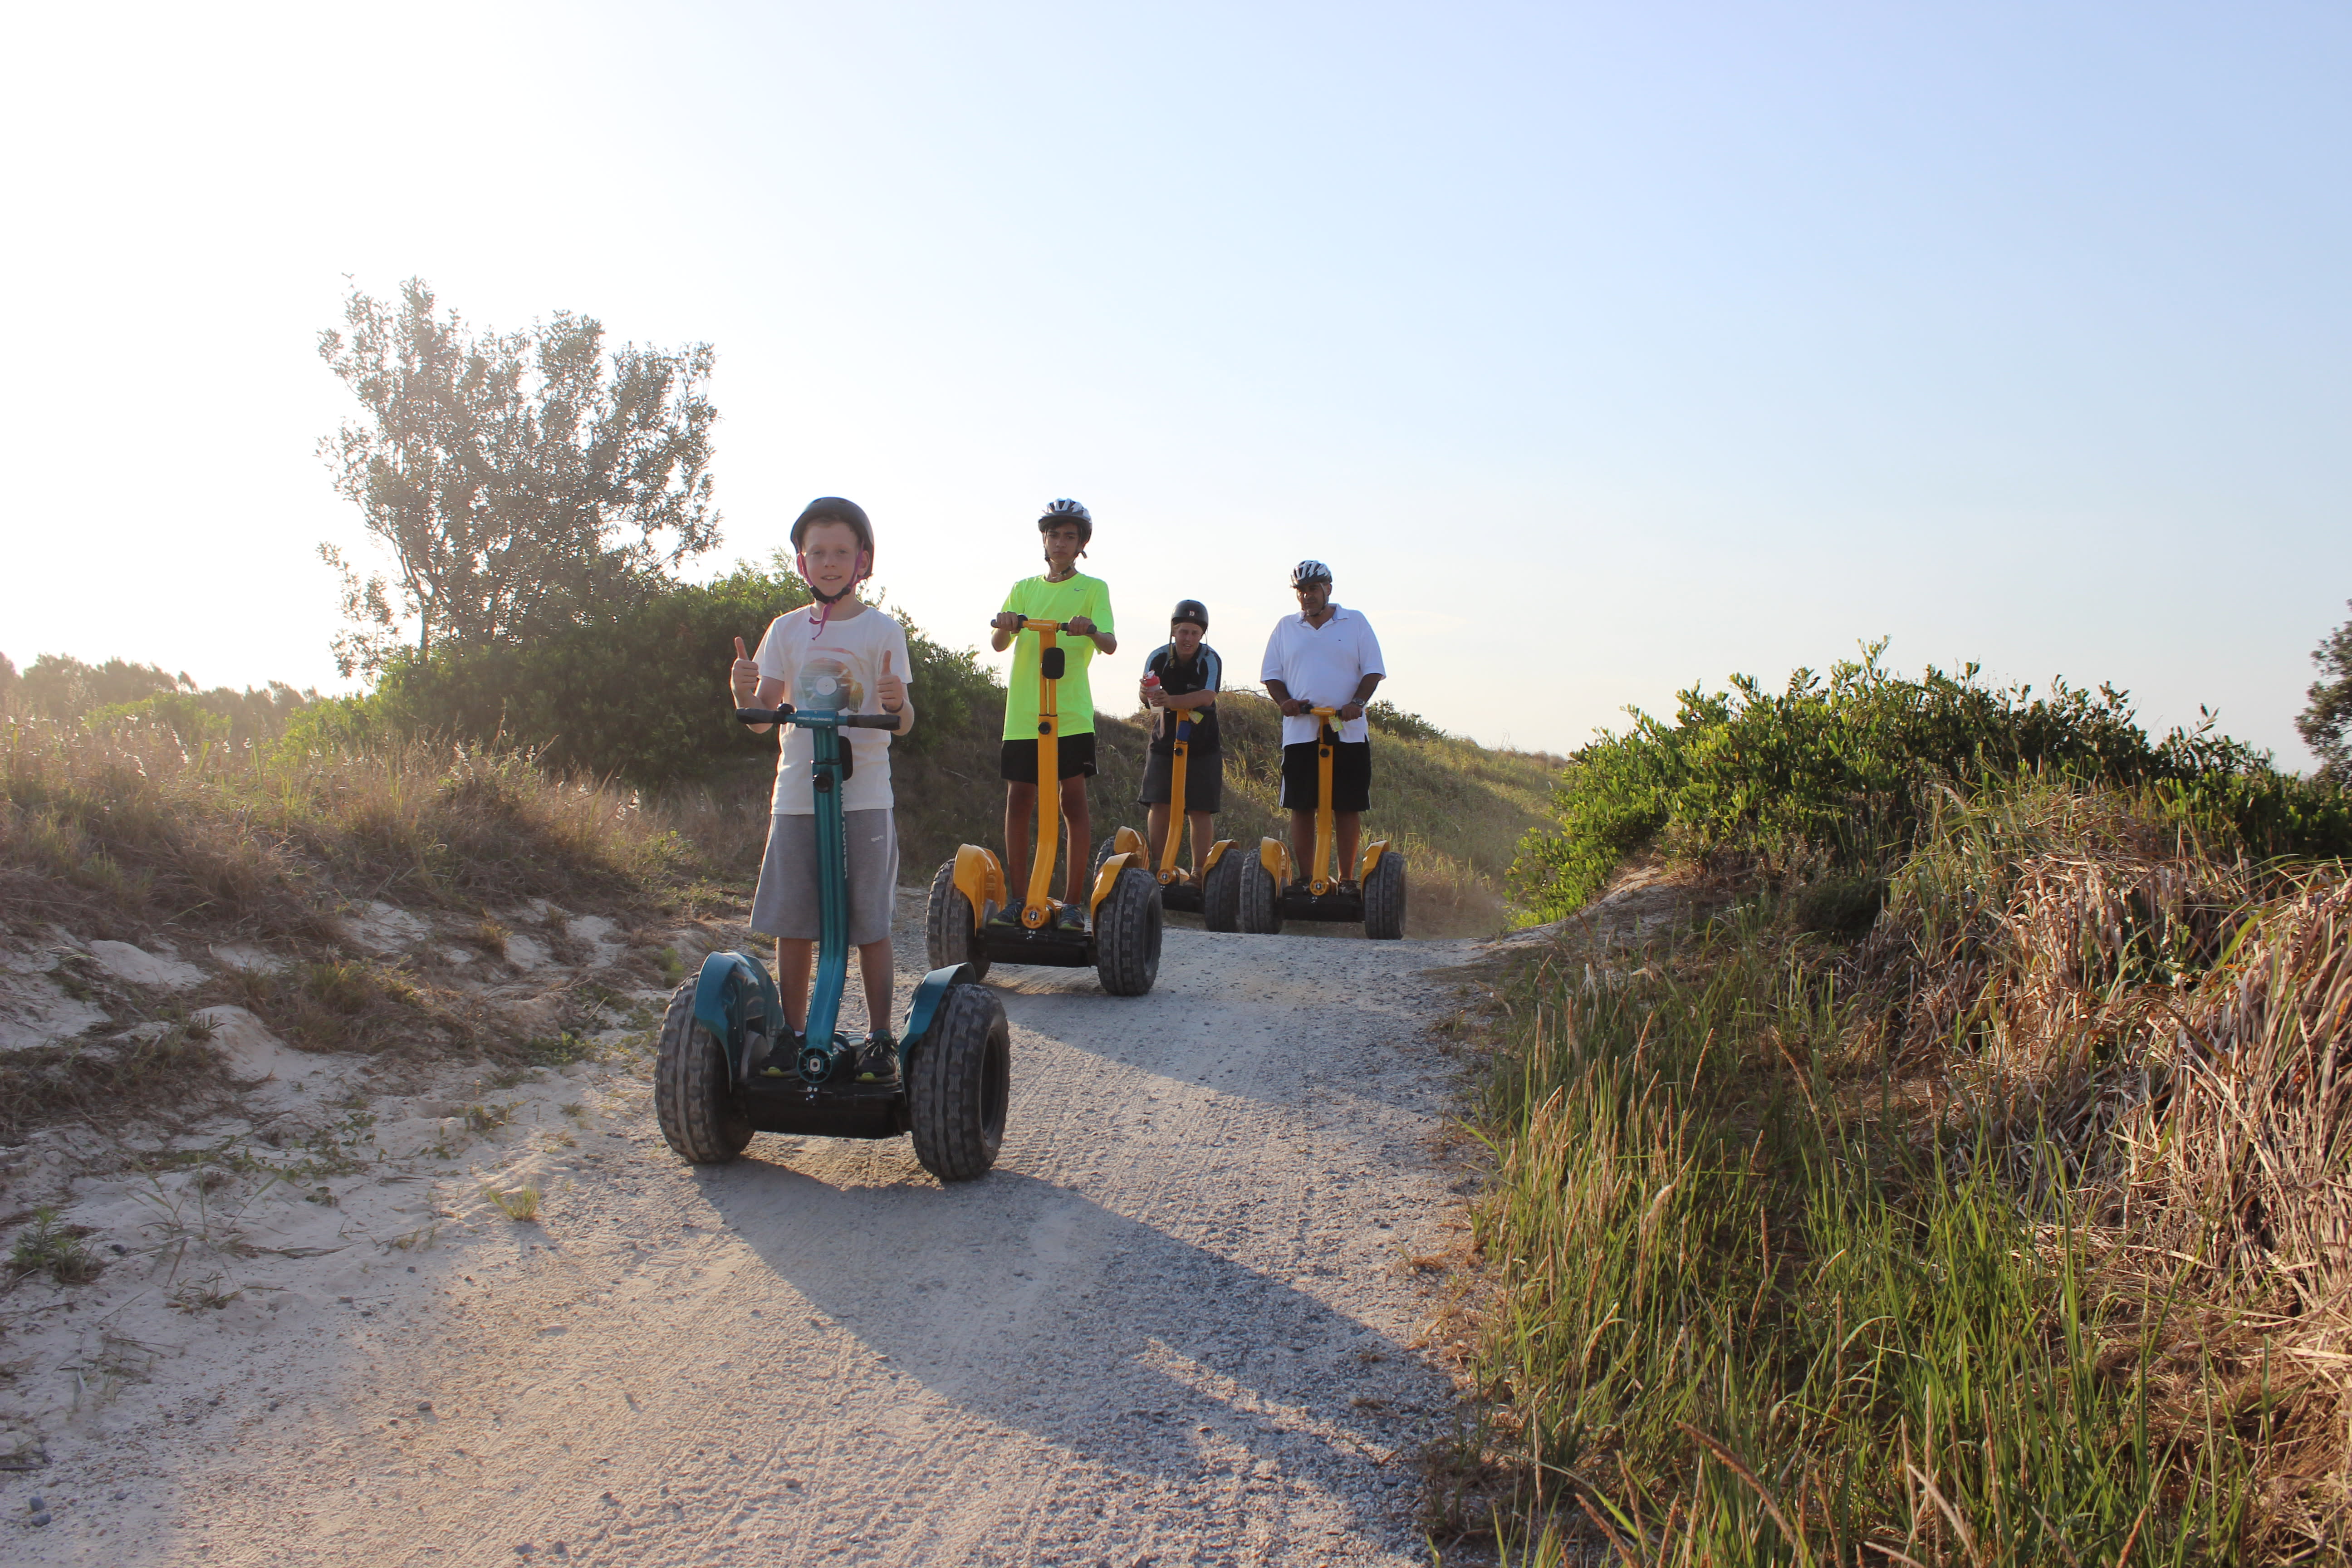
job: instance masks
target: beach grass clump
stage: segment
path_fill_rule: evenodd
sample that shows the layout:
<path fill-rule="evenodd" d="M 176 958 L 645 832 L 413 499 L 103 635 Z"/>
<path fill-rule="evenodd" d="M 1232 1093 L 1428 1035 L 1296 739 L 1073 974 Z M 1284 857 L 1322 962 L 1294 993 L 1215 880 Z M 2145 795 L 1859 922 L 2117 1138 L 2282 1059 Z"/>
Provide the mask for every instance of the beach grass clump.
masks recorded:
<path fill-rule="evenodd" d="M 1491 1175 L 1475 1211 L 1482 1326 L 1464 1371 L 1477 1399 L 1442 1502 L 1459 1523 L 1487 1499 L 1516 1560 L 1569 1562 L 1604 1548 L 1654 1563 L 2286 1563 L 2326 1559 L 2352 1519 L 2345 1432 L 2352 1409 L 2351 1183 L 2352 879 L 2340 864 L 2263 865 L 2139 794 L 2042 785 L 1946 798 L 1885 883 L 1867 934 L 1820 915 L 1803 886 L 1746 885 L 1717 919 L 1641 952 L 1562 946 L 1514 980 L 1475 1119 Z"/>
<path fill-rule="evenodd" d="M 19 916 L 64 921 L 180 921 L 257 938 L 301 942 L 332 940 L 331 918 L 347 889 L 406 905 L 474 909 L 530 898 L 642 897 L 677 884 L 696 860 L 691 846 L 632 792 L 546 773 L 527 755 L 404 740 L 362 752 L 183 743 L 167 727 L 18 717 L 0 721 L 0 891 Z"/>

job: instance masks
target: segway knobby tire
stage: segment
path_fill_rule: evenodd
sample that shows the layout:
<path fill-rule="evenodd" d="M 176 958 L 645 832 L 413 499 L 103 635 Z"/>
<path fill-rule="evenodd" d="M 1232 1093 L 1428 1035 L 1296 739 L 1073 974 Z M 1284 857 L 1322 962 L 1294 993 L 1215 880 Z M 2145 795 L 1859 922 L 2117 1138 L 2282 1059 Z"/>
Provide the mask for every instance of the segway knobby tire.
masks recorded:
<path fill-rule="evenodd" d="M 1090 864 L 1089 885 L 1095 877 L 1098 877 L 1103 866 L 1116 851 L 1118 839 L 1115 832 L 1103 839 L 1095 849 Z"/>
<path fill-rule="evenodd" d="M 1244 862 L 1241 855 L 1229 851 L 1208 871 L 1202 883 L 1201 911 L 1205 928 L 1210 931 L 1233 932 L 1241 930 L 1239 911 L 1240 879 Z"/>
<path fill-rule="evenodd" d="M 973 980 L 984 979 L 990 967 L 990 958 L 976 925 L 970 900 L 954 883 L 955 863 L 951 860 L 941 865 L 929 889 L 927 906 L 926 941 L 929 966 L 934 969 L 961 963 L 971 963 Z"/>
<path fill-rule="evenodd" d="M 681 1158 L 697 1164 L 724 1163 L 734 1159 L 748 1143 L 755 1130 L 734 1100 L 724 1047 L 694 1016 L 697 980 L 689 979 L 677 988 L 668 1005 L 660 1037 L 655 1079 L 656 1115 L 667 1142 Z"/>
<path fill-rule="evenodd" d="M 950 987 L 922 1041 L 915 1048 L 908 1065 L 908 1098 L 914 1151 L 924 1168 L 943 1183 L 977 1179 L 992 1167 L 999 1151 L 1006 1120 L 1010 1077 L 1009 1028 L 1002 1004 L 992 991 L 976 984 L 958 984 Z"/>
<path fill-rule="evenodd" d="M 1273 874 L 1267 871 L 1262 862 L 1253 858 L 1244 861 L 1239 869 L 1237 897 L 1237 921 L 1239 930 L 1249 934 L 1280 934 L 1284 921 L 1279 889 Z"/>
<path fill-rule="evenodd" d="M 1398 940 L 1403 938 L 1407 882 L 1406 867 L 1402 858 L 1384 854 L 1362 885 L 1365 936 L 1377 940 Z"/>
<path fill-rule="evenodd" d="M 1131 866 L 1121 873 L 1097 911 L 1095 929 L 1097 975 L 1105 990 L 1112 995 L 1133 996 L 1149 994 L 1155 981 L 1162 945 L 1163 923 L 1159 884 L 1150 873 Z"/>

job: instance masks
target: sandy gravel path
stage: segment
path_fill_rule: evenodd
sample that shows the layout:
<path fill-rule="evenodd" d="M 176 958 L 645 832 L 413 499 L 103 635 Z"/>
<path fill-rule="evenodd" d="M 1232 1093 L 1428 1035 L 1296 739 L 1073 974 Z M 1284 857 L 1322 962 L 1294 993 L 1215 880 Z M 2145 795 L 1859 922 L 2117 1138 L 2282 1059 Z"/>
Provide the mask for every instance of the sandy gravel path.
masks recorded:
<path fill-rule="evenodd" d="M 0 1556 L 17 1563 L 1426 1563 L 1413 1520 L 1416 1447 L 1451 1422 L 1447 1384 L 1411 1346 L 1429 1303 L 1402 1258 L 1444 1246 L 1452 1196 L 1429 1154 L 1450 1079 L 1425 1030 L 1454 1003 L 1450 983 L 1418 972 L 1465 957 L 1465 943 L 1375 944 L 1328 935 L 1245 938 L 1171 928 L 1157 990 L 1139 1001 L 1103 996 L 1090 972 L 1001 968 L 992 978 L 1013 1023 L 1015 1086 L 1006 1147 L 990 1178 L 944 1191 L 919 1170 L 906 1142 L 853 1143 L 761 1135 L 735 1165 L 689 1170 L 662 1145 L 642 1076 L 603 1068 L 513 1094 L 517 1121 L 464 1153 L 397 1150 L 337 1185 L 340 1250 L 310 1259 L 267 1253 L 237 1300 L 140 1331 L 110 1383 L 47 1436 L 46 1469 L 0 1477 Z M 545 1194 L 541 1224 L 512 1224 L 478 1195 L 530 1181 Z M 241 1217 L 247 1237 L 292 1234 L 293 1211 Z M 93 1367 L 109 1343 L 86 1317 L 75 1330 Z M 911 922 L 901 922 L 902 993 L 918 964 Z M 25 1522 L 38 1494 L 53 1522 Z"/>

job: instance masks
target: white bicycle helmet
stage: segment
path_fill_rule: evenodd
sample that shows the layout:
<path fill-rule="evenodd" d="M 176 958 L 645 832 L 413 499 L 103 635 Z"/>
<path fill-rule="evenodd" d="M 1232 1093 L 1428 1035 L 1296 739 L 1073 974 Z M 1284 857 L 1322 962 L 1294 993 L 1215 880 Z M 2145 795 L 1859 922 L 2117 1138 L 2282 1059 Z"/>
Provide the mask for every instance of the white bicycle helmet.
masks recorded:
<path fill-rule="evenodd" d="M 1333 579 L 1331 569 L 1321 561 L 1310 558 L 1299 562 L 1294 568 L 1290 576 L 1290 583 L 1295 589 L 1314 582 L 1331 583 Z"/>

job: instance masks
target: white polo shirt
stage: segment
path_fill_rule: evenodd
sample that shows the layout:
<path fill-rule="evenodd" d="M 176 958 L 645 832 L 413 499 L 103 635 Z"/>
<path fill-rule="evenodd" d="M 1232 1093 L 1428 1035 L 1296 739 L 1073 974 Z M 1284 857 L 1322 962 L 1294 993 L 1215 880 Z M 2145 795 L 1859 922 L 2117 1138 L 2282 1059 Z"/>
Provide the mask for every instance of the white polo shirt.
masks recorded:
<path fill-rule="evenodd" d="M 1281 680 L 1291 696 L 1314 707 L 1339 707 L 1350 702 L 1364 674 L 1386 674 L 1380 645 L 1368 621 L 1360 615 L 1333 604 L 1330 617 L 1318 628 L 1308 624 L 1303 613 L 1286 616 L 1276 623 L 1265 651 L 1261 680 Z M 1311 742 L 1317 739 L 1318 721 L 1310 714 L 1283 720 L 1283 744 Z M 1368 721 L 1360 717 L 1340 724 L 1339 740 L 1358 742 L 1368 739 Z"/>

